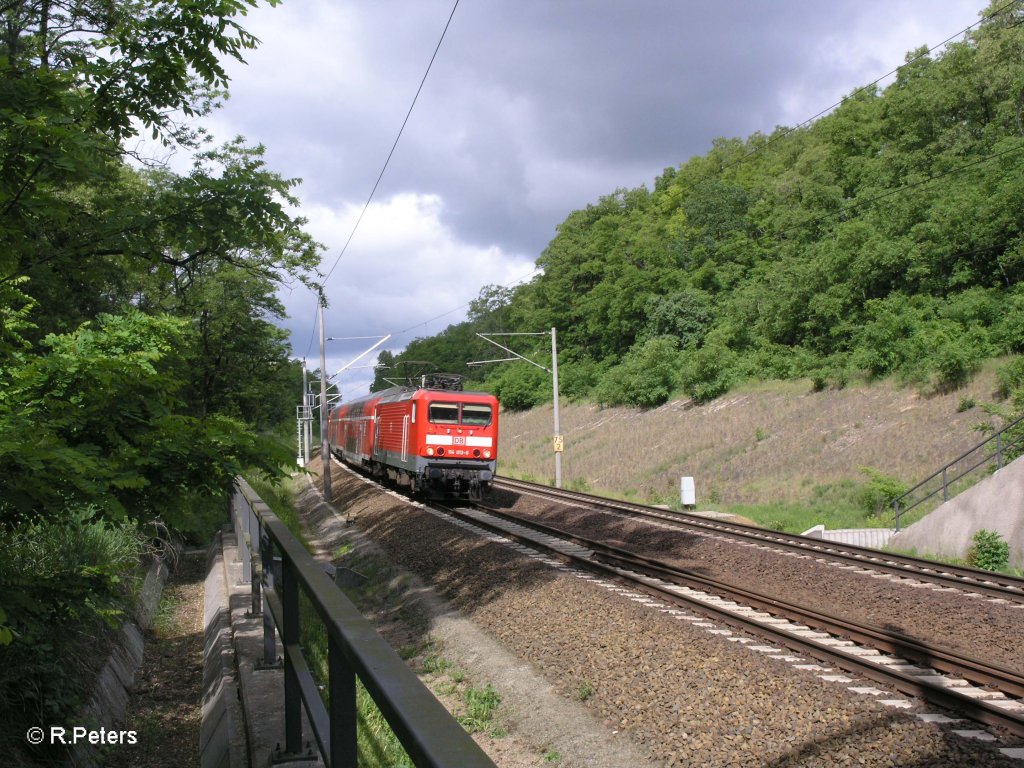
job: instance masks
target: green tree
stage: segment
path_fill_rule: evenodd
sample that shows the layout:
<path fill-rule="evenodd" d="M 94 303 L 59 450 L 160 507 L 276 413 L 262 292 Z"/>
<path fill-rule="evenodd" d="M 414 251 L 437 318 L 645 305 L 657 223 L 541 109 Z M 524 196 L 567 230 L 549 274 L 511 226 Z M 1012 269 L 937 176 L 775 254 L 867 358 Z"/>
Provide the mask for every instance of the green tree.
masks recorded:
<path fill-rule="evenodd" d="M 94 505 L 102 515 L 112 519 L 146 522 L 159 519 L 175 530 L 203 535 L 204 520 L 194 504 L 221 501 L 241 468 L 250 464 L 274 472 L 290 455 L 257 438 L 241 422 L 216 413 L 201 419 L 190 415 L 183 394 L 191 375 L 187 357 L 192 330 L 186 321 L 165 316 L 148 316 L 135 311 L 118 316 L 102 316 L 71 334 L 46 337 L 47 353 L 25 358 L 5 373 L 0 401 L 0 477 L 3 481 L 0 528 L 58 514 L 67 503 Z"/>
<path fill-rule="evenodd" d="M 940 389 L 958 387 L 973 376 L 985 355 L 1023 351 L 1021 286 L 1024 282 L 1024 121 L 1020 95 L 1024 89 L 1024 7 L 991 3 L 981 24 L 938 54 L 911 50 L 891 85 L 857 88 L 829 115 L 797 129 L 777 128 L 769 135 L 715 139 L 706 153 L 664 171 L 649 188 L 619 189 L 568 215 L 536 262 L 542 273 L 513 291 L 486 287 L 470 310 L 470 330 L 534 331 L 557 326 L 567 386 L 576 395 L 597 393 L 605 402 L 624 398 L 641 350 L 657 338 L 672 337 L 681 349 L 678 381 L 691 396 L 706 401 L 745 377 L 812 376 L 819 385 L 853 375 L 890 376 Z M 451 345 L 461 331 L 447 330 L 444 344 Z M 435 343 L 422 338 L 417 347 L 433 350 Z M 506 374 L 490 371 L 491 385 Z"/>
<path fill-rule="evenodd" d="M 490 385 L 494 394 L 504 408 L 515 411 L 533 408 L 550 399 L 552 395 L 551 376 L 542 370 L 525 362 L 516 362 L 502 366 L 500 373 L 490 379 Z"/>
<path fill-rule="evenodd" d="M 628 353 L 621 364 L 609 370 L 597 385 L 595 393 L 599 403 L 610 405 L 629 405 L 645 408 L 651 408 L 665 403 L 678 385 L 678 369 L 680 358 L 676 341 L 673 337 L 660 336 L 639 344 Z"/>

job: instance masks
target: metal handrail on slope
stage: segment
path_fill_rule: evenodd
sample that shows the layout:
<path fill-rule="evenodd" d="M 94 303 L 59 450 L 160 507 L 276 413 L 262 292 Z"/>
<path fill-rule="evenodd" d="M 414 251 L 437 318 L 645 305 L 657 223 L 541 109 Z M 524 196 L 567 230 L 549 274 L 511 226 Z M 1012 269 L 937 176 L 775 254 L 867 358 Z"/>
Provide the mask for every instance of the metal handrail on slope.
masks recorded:
<path fill-rule="evenodd" d="M 253 613 L 263 612 L 265 666 L 277 666 L 275 628 L 279 629 L 283 648 L 284 684 L 285 748 L 277 760 L 303 756 L 301 711 L 304 707 L 327 768 L 345 768 L 357 766 L 357 737 L 356 680 L 357 676 L 417 768 L 495 768 L 494 763 L 362 615 L 303 546 L 243 479 L 238 478 L 231 505 L 245 572 L 247 563 L 252 585 Z M 299 590 L 306 595 L 326 629 L 328 637 L 328 708 L 323 701 L 300 644 Z M 259 567 L 254 556 L 253 546 L 258 545 Z"/>
<path fill-rule="evenodd" d="M 891 502 L 895 517 L 895 528 L 897 532 L 901 530 L 900 521 L 902 515 L 942 492 L 944 502 L 949 500 L 949 489 L 952 484 L 978 469 L 991 464 L 994 459 L 998 470 L 1002 468 L 1005 454 L 1010 449 L 1024 444 L 1024 432 L 1016 437 L 1004 438 L 1005 433 L 1024 422 L 1023 415 L 1005 426 L 988 438 L 962 454 L 950 462 Z M 949 470 L 978 451 L 982 451 L 982 458 L 961 471 L 951 476 Z M 905 506 L 906 500 L 940 477 L 942 483 L 920 498 Z M 995 452 L 987 452 L 983 451 L 994 442 Z"/>

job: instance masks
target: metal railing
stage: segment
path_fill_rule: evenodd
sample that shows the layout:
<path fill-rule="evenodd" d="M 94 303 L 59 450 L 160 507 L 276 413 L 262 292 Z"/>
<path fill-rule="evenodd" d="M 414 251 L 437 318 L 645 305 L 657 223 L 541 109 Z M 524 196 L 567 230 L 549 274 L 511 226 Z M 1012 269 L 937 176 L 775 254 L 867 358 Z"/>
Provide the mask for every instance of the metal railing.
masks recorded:
<path fill-rule="evenodd" d="M 1024 428 L 1016 435 L 1009 431 L 1024 423 L 1024 415 L 1008 424 L 991 436 L 950 462 L 891 502 L 895 517 L 895 526 L 897 533 L 901 528 L 901 516 L 924 503 L 935 498 L 941 493 L 943 502 L 948 501 L 951 495 L 966 489 L 976 481 L 966 481 L 967 476 L 983 468 L 988 468 L 995 464 L 995 469 L 1002 468 L 1006 455 L 1014 449 L 1024 446 Z"/>
<path fill-rule="evenodd" d="M 309 553 L 244 480 L 238 478 L 232 506 L 244 573 L 249 572 L 252 585 L 253 614 L 263 613 L 265 666 L 277 664 L 275 627 L 279 629 L 283 648 L 285 749 L 279 760 L 302 755 L 302 707 L 307 715 L 322 756 L 328 768 L 357 767 L 357 729 L 356 682 L 358 678 L 417 768 L 494 768 L 493 762 L 369 623 Z M 327 631 L 328 646 L 327 708 L 300 645 L 299 591 L 307 597 Z M 257 543 L 259 565 L 252 549 Z"/>

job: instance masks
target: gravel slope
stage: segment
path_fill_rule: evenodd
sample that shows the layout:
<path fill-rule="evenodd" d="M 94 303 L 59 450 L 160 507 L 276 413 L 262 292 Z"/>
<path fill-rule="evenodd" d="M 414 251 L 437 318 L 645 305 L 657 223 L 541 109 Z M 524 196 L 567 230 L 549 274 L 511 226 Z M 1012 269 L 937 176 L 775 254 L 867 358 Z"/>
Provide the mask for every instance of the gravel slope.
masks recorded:
<path fill-rule="evenodd" d="M 521 514 L 526 514 L 560 528 L 596 539 L 605 539 L 639 553 L 664 560 L 705 576 L 778 597 L 829 614 L 841 608 L 843 617 L 900 632 L 935 645 L 967 653 L 1024 673 L 1024 656 L 1020 649 L 1021 630 L 1024 625 L 1024 606 L 928 588 L 914 588 L 905 581 L 892 581 L 766 548 L 739 545 L 731 540 L 706 535 L 671 531 L 639 521 L 615 517 L 530 496 L 504 492 L 493 499 Z"/>

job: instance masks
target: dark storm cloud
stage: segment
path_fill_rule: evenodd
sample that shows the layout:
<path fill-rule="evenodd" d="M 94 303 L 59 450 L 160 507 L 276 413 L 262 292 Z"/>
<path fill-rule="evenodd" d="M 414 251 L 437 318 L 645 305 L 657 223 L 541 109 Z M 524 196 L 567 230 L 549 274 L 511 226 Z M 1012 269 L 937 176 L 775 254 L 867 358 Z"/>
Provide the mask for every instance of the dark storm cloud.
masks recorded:
<path fill-rule="evenodd" d="M 386 330 L 453 308 L 474 296 L 482 283 L 506 279 L 536 258 L 568 214 L 619 188 L 648 184 L 664 169 L 706 152 L 715 137 L 741 137 L 800 122 L 900 63 L 906 50 L 937 42 L 976 20 L 980 2 L 914 0 L 685 2 L 678 0 L 462 0 L 376 197 L 376 202 L 346 256 L 344 268 L 361 287 L 350 294 L 342 283 L 332 288 L 332 305 L 364 331 L 384 312 L 396 320 Z M 332 0 L 305 0 L 253 12 L 244 24 L 264 41 L 245 67 L 232 69 L 232 98 L 211 124 L 221 139 L 240 133 L 267 145 L 269 165 L 284 175 L 304 178 L 299 193 L 315 234 L 329 246 L 325 269 L 334 263 L 389 151 L 452 8 L 450 0 L 380 0 L 360 4 Z M 293 318 L 296 353 L 302 355 L 310 338 L 309 297 L 285 297 Z M 461 292 L 450 291 L 451 275 L 432 289 L 430 263 L 466 264 Z M 389 215 L 392 228 L 410 227 L 418 236 L 387 247 L 388 224 L 371 221 L 373 215 Z M 416 264 L 417 282 L 395 284 L 392 273 L 407 279 Z M 414 196 L 405 207 L 388 204 L 402 194 Z M 501 252 L 481 257 L 487 247 Z"/>
<path fill-rule="evenodd" d="M 599 2 L 465 2 L 460 6 L 383 184 L 382 192 L 429 190 L 445 195 L 454 224 L 476 243 L 499 242 L 536 253 L 554 233 L 553 228 L 570 211 L 622 186 L 650 183 L 661 170 L 707 151 L 713 138 L 771 131 L 778 123 L 803 119 L 867 79 L 850 74 L 849 63 L 821 61 L 820 47 L 866 17 L 881 25 L 883 4 L 799 2 L 681 3 L 677 1 Z M 283 111 L 305 115 L 298 122 L 318 139 L 298 142 L 289 160 L 302 167 L 314 157 L 319 173 L 304 173 L 308 194 L 325 199 L 365 195 L 381 166 L 451 7 L 448 3 L 381 3 L 360 9 L 356 38 L 374 72 L 373 92 L 336 90 L 326 79 L 319 97 Z M 796 89 L 812 90 L 825 96 L 797 117 L 789 114 L 783 98 Z"/>
<path fill-rule="evenodd" d="M 701 3 L 655 0 L 633 2 L 537 0 L 529 3 L 462 2 L 379 192 L 430 191 L 444 194 L 456 225 L 477 243 L 507 242 L 516 250 L 541 248 L 571 206 L 580 207 L 619 187 L 651 182 L 658 172 L 708 150 L 712 138 L 771 131 L 778 122 L 802 119 L 788 114 L 782 97 L 797 87 L 824 96 L 808 110 L 822 108 L 869 77 L 849 70 L 859 62 L 822 62 L 819 49 L 865 20 L 883 27 L 899 10 L 928 12 L 929 3 L 775 2 Z M 312 0 L 302 7 L 285 5 L 257 18 L 256 31 L 269 47 L 283 28 L 297 27 L 294 42 L 322 50 L 312 59 L 276 51 L 270 64 L 254 53 L 248 73 L 271 66 L 274 72 L 235 83 L 235 102 L 244 98 L 250 123 L 290 172 L 302 176 L 306 195 L 326 202 L 365 198 L 381 167 L 451 9 L 450 2 L 378 2 L 360 5 L 341 4 L 334 13 Z M 321 39 L 315 33 L 341 16 L 349 20 L 333 30 L 338 39 Z M 545 164 L 560 167 L 566 194 L 558 194 L 559 170 L 544 171 Z"/>

